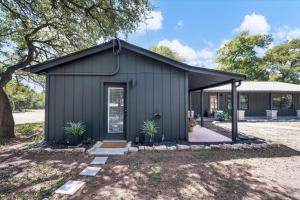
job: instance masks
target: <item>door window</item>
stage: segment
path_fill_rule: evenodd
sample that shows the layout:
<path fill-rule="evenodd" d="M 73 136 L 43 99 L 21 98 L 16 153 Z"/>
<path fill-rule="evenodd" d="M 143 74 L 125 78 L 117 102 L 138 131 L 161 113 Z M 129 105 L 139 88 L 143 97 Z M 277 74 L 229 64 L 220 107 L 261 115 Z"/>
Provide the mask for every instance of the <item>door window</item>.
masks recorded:
<path fill-rule="evenodd" d="M 108 87 L 108 113 L 107 111 L 108 117 L 108 133 L 123 133 L 124 131 L 124 88 L 120 87 Z"/>

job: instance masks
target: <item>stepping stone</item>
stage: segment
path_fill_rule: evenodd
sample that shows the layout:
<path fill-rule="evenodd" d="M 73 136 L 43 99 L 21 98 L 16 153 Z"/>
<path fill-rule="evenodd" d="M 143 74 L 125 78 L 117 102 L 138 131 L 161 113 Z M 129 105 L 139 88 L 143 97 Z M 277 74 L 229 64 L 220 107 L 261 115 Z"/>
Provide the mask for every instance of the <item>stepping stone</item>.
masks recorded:
<path fill-rule="evenodd" d="M 129 150 L 128 149 L 127 147 L 125 148 L 97 148 L 93 149 L 90 153 L 92 155 L 122 155 Z"/>
<path fill-rule="evenodd" d="M 94 176 L 102 169 L 99 167 L 87 167 L 82 171 L 81 171 L 79 175 L 90 176 Z"/>
<path fill-rule="evenodd" d="M 92 160 L 91 164 L 105 164 L 108 158 L 109 157 L 95 157 L 93 161 Z"/>
<path fill-rule="evenodd" d="M 81 181 L 76 181 L 70 180 L 68 181 L 63 185 L 55 191 L 55 193 L 60 194 L 72 195 L 76 193 L 80 188 L 84 186 L 85 182 Z"/>

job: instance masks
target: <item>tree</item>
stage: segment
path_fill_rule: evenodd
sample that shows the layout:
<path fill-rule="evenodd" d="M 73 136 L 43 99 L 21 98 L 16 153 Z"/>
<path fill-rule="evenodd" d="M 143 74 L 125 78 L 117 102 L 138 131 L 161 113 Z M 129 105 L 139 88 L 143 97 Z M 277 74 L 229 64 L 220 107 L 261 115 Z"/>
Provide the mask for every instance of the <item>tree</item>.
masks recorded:
<path fill-rule="evenodd" d="M 249 80 L 267 80 L 268 76 L 268 71 L 262 66 L 263 59 L 258 56 L 256 50 L 259 48 L 265 49 L 269 46 L 272 41 L 271 35 L 249 35 L 246 31 L 237 36 L 232 40 L 228 42 L 217 51 L 216 61 L 221 65 L 218 69 L 225 71 L 234 72 L 238 73 L 245 74 Z"/>
<path fill-rule="evenodd" d="M 294 40 L 288 41 L 282 44 L 275 46 L 267 51 L 264 57 L 265 63 L 265 64 L 269 69 L 270 67 L 270 80 L 274 80 L 284 82 L 296 83 L 300 83 L 300 42 L 299 38 Z"/>
<path fill-rule="evenodd" d="M 40 0 L 36 1 L 14 0 L 0 0 L 0 138 L 9 138 L 14 136 L 14 122 L 12 112 L 8 97 L 3 88 L 14 76 L 17 71 L 27 66 L 78 50 L 93 46 L 100 40 L 104 40 L 114 37 L 118 33 L 126 36 L 130 33 L 136 30 L 140 22 L 145 20 L 149 12 L 152 8 L 148 0 L 65 0 Z"/>
<path fill-rule="evenodd" d="M 177 61 L 181 61 L 181 62 L 185 60 L 179 56 L 176 52 L 172 50 L 168 47 L 164 46 L 160 46 L 156 47 L 152 47 L 148 49 L 156 53 L 167 57 Z"/>

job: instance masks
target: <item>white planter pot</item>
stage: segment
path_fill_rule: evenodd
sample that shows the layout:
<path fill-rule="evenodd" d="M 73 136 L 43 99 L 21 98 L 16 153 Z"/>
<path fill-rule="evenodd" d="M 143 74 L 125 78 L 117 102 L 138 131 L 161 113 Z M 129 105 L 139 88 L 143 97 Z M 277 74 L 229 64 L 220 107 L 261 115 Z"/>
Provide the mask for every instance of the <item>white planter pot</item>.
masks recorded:
<path fill-rule="evenodd" d="M 238 116 L 238 120 L 245 120 L 245 110 L 238 110 L 237 113 Z"/>
<path fill-rule="evenodd" d="M 296 110 L 297 114 L 297 118 L 300 118 L 300 110 Z"/>
<path fill-rule="evenodd" d="M 268 119 L 277 119 L 277 115 L 278 111 L 276 110 L 266 110 L 266 115 Z"/>

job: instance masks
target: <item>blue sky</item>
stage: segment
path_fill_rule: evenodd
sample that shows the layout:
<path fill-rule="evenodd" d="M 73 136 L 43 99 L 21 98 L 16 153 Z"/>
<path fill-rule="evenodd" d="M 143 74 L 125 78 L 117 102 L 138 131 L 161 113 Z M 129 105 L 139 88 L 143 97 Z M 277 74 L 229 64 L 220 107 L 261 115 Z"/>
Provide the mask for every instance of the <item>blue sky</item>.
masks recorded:
<path fill-rule="evenodd" d="M 207 67 L 211 68 L 216 66 L 214 59 L 216 50 L 225 42 L 233 37 L 241 31 L 246 30 L 253 34 L 259 33 L 266 34 L 273 34 L 274 40 L 272 46 L 284 41 L 296 38 L 300 38 L 300 1 L 296 0 L 205 0 L 166 0 L 162 1 L 154 0 L 152 2 L 155 8 L 146 24 L 141 24 L 139 30 L 134 34 L 129 36 L 128 41 L 145 48 L 158 45 L 168 46 L 185 58 L 187 63 L 194 65 Z M 265 51 L 258 51 L 261 55 Z"/>

